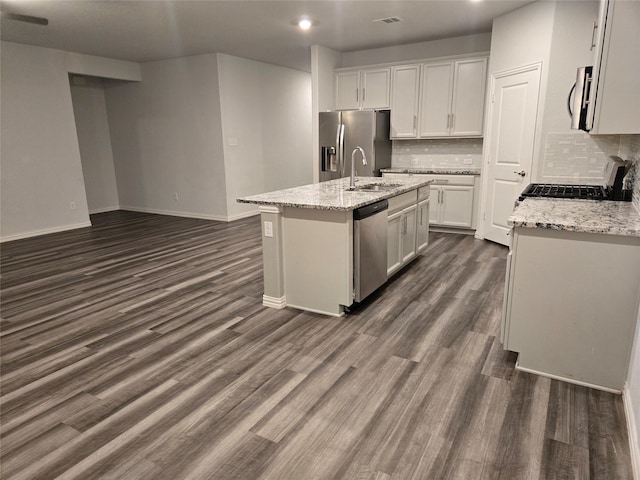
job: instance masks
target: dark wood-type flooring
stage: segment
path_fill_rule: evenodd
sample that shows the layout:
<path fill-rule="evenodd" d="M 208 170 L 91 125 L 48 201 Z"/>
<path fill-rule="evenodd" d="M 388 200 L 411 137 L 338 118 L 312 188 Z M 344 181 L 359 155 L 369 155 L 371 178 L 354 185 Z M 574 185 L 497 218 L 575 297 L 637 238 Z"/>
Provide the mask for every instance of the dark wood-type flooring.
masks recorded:
<path fill-rule="evenodd" d="M 2 329 L 1 466 L 3 479 L 293 479 L 616 479 L 632 479 L 622 397 L 515 371 L 515 355 L 503 351 L 498 337 L 507 249 L 469 236 L 432 233 L 428 251 L 346 318 L 332 318 L 291 309 L 275 310 L 261 306 L 262 268 L 259 218 L 226 223 L 125 212 L 93 215 L 94 227 L 2 244 Z"/>

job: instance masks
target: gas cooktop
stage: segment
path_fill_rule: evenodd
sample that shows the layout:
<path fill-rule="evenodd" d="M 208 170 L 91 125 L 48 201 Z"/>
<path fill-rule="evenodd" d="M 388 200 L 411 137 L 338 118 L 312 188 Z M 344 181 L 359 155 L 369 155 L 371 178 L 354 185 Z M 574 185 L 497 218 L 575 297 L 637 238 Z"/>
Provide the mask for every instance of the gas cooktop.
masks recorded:
<path fill-rule="evenodd" d="M 520 196 L 520 200 L 529 197 L 537 197 L 556 198 L 575 199 L 608 200 L 611 195 L 610 188 L 599 185 L 573 185 L 551 184 L 534 184 L 529 185 Z"/>

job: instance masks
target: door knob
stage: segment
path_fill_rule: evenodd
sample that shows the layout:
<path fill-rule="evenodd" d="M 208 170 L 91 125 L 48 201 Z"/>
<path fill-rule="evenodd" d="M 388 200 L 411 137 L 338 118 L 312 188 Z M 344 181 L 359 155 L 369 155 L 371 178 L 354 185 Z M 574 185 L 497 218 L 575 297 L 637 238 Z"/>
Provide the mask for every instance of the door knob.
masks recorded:
<path fill-rule="evenodd" d="M 523 170 L 519 172 L 515 171 L 512 173 L 514 173 L 521 176 L 521 177 L 525 177 L 526 176 L 526 172 Z"/>

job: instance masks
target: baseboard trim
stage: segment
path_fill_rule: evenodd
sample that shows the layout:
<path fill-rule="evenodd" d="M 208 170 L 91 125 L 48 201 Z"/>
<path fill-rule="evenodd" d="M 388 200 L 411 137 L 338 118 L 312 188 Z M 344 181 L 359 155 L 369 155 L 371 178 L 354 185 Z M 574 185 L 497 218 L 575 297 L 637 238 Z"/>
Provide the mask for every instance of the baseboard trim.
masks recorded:
<path fill-rule="evenodd" d="M 0 243 L 29 238 L 56 233 L 58 233 L 81 228 L 91 227 L 91 223 L 89 221 L 85 222 L 46 229 L 28 232 L 1 237 L 0 238 Z"/>
<path fill-rule="evenodd" d="M 278 309 L 283 309 L 287 306 L 286 301 L 286 296 L 278 297 L 280 298 L 263 295 L 263 305 L 267 307 Z"/>
<path fill-rule="evenodd" d="M 145 213 L 158 214 L 172 216 L 218 221 L 225 222 L 230 222 L 253 216 L 259 214 L 258 210 L 230 216 L 212 215 L 195 213 L 152 208 L 128 206 L 126 205 L 121 205 L 118 209 L 123 210 Z"/>
<path fill-rule="evenodd" d="M 438 226 L 429 226 L 429 231 L 434 232 L 445 233 L 449 233 L 469 235 L 476 235 L 476 229 L 457 228 L 453 228 Z"/>
<path fill-rule="evenodd" d="M 122 208 L 119 206 L 112 206 L 110 207 L 106 207 L 95 209 L 93 209 L 89 210 L 89 214 L 97 214 L 115 211 L 119 210 Z"/>
<path fill-rule="evenodd" d="M 254 216 L 260 215 L 260 210 L 256 210 L 254 211 L 241 213 L 241 214 L 232 215 L 227 217 L 229 222 L 247 218 Z"/>
<path fill-rule="evenodd" d="M 616 394 L 622 394 L 621 390 L 617 390 L 612 388 L 589 383 L 557 375 L 539 371 L 531 368 L 523 367 L 519 364 L 519 357 L 515 366 L 516 370 L 534 374 L 541 376 L 574 384 L 587 387 Z"/>
<path fill-rule="evenodd" d="M 626 384 L 623 388 L 622 395 L 629 438 L 629 444 L 631 461 L 632 465 L 633 477 L 636 480 L 640 479 L 640 452 L 638 442 L 638 431 L 637 431 L 635 415 L 632 405 L 633 405 L 628 387 Z"/>

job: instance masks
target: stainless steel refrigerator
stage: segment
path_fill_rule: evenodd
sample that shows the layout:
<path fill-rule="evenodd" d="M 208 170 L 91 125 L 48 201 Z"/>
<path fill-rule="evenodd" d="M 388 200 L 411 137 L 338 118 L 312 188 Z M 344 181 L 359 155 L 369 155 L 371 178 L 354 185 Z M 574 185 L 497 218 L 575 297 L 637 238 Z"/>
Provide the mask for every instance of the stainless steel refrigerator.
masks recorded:
<path fill-rule="evenodd" d="M 359 153 L 356 157 L 356 172 L 358 176 L 381 176 L 380 168 L 387 168 L 391 167 L 391 141 L 389 137 L 390 119 L 390 113 L 387 109 L 382 111 L 357 111 L 323 112 L 319 113 L 320 175 L 320 182 L 350 176 L 351 170 L 351 154 L 357 145 L 364 149 L 367 160 L 367 165 L 362 165 Z"/>

